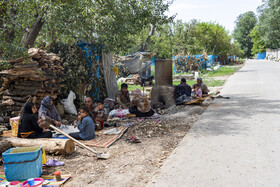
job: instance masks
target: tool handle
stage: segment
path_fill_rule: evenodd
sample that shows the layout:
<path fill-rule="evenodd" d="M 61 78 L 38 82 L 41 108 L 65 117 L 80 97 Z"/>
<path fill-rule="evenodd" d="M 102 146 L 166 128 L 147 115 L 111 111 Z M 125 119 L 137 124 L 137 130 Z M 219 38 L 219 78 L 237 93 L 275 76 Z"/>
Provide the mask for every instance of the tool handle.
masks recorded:
<path fill-rule="evenodd" d="M 64 132 L 56 127 L 52 125 L 50 125 L 50 127 L 62 134 L 68 138 L 72 140 L 78 144 L 82 147 L 85 147 L 83 148 L 87 149 L 92 152 L 96 154 L 96 155 L 99 154 L 99 153 L 89 147 L 75 139 Z"/>

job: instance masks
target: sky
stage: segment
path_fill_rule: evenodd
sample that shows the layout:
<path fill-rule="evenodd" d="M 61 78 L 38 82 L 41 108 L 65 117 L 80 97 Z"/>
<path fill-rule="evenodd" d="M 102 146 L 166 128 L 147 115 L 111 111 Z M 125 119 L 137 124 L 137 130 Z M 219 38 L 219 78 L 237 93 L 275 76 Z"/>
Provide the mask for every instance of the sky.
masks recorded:
<path fill-rule="evenodd" d="M 225 29 L 231 33 L 234 29 L 236 20 L 239 15 L 249 11 L 254 11 L 257 15 L 257 8 L 262 4 L 262 0 L 174 0 L 173 4 L 169 8 L 169 12 L 166 14 L 170 16 L 177 13 L 175 20 L 180 19 L 187 22 L 193 19 L 196 19 L 202 22 L 209 22 L 209 21 L 217 23 L 225 27 Z"/>

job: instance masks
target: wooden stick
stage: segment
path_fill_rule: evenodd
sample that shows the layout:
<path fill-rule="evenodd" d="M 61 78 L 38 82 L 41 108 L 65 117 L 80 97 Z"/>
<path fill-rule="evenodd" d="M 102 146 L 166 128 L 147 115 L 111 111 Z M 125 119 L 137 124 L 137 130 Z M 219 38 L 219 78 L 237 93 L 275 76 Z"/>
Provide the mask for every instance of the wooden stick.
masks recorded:
<path fill-rule="evenodd" d="M 98 152 L 89 147 L 75 139 L 59 129 L 52 125 L 50 125 L 50 127 L 57 131 L 68 138 L 72 140 L 79 145 L 84 148 L 87 149 L 92 152 L 96 154 L 97 158 L 107 159 L 109 156 L 110 155 L 104 154 L 98 153 Z"/>

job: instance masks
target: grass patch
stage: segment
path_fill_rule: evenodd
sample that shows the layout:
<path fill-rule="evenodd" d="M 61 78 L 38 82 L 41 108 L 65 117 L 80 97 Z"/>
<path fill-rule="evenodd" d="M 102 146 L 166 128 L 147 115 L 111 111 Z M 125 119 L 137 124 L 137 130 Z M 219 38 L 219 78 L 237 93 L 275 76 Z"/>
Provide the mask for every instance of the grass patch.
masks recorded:
<path fill-rule="evenodd" d="M 128 85 L 128 91 L 131 91 L 136 89 L 137 88 L 141 89 L 142 91 L 142 87 L 139 85 Z M 120 91 L 121 88 L 121 84 L 123 83 L 118 83 L 118 88 Z"/>
<path fill-rule="evenodd" d="M 235 73 L 238 67 L 228 67 L 222 66 L 224 67 L 221 67 L 218 69 L 214 71 L 204 74 L 204 78 L 205 76 L 208 77 L 206 76 L 211 77 L 215 77 L 220 76 L 231 75 Z"/>

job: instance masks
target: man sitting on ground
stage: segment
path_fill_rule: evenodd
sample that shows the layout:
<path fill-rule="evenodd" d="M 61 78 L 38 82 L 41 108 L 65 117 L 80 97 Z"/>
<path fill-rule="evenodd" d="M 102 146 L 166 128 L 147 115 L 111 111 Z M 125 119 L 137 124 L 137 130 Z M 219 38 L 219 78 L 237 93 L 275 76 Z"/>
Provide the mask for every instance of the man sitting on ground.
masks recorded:
<path fill-rule="evenodd" d="M 129 95 L 128 86 L 126 83 L 124 83 L 121 85 L 121 89 L 117 94 L 115 101 L 115 107 L 116 109 L 120 108 L 124 109 L 128 109 L 128 108 L 130 104 L 130 99 Z"/>
<path fill-rule="evenodd" d="M 207 86 L 202 80 L 202 78 L 198 77 L 197 79 L 197 83 L 202 91 L 202 94 L 208 94 L 210 90 L 209 90 Z"/>
<path fill-rule="evenodd" d="M 178 86 L 182 86 L 184 88 L 185 92 L 185 93 L 187 96 L 191 96 L 191 90 L 192 90 L 190 86 L 186 83 L 186 79 L 184 77 L 183 79 L 182 77 L 181 82 Z"/>
<path fill-rule="evenodd" d="M 95 104 L 94 103 L 91 97 L 86 97 L 85 100 L 85 104 L 87 108 L 88 108 L 91 115 L 95 114 L 94 113 L 94 109 L 95 109 L 97 105 Z"/>

